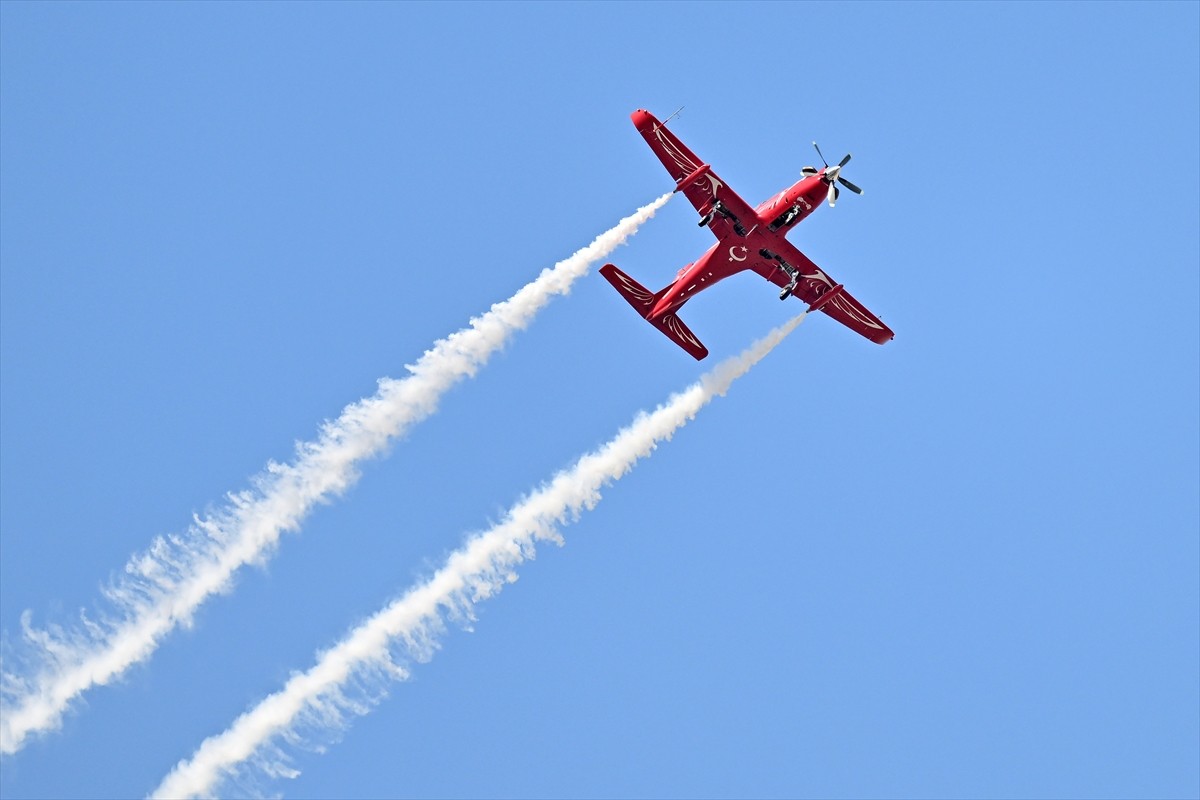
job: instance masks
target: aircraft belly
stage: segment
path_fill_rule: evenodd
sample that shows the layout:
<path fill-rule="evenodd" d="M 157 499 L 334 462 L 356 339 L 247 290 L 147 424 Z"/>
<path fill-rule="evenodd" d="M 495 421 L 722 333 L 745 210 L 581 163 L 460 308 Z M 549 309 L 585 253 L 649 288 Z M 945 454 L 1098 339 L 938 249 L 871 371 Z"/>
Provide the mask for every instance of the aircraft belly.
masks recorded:
<path fill-rule="evenodd" d="M 751 259 L 748 249 L 737 243 L 731 249 L 724 241 L 711 248 L 703 256 L 685 270 L 661 297 L 647 318 L 660 318 L 675 311 L 697 294 L 726 278 L 751 266 L 756 259 Z"/>

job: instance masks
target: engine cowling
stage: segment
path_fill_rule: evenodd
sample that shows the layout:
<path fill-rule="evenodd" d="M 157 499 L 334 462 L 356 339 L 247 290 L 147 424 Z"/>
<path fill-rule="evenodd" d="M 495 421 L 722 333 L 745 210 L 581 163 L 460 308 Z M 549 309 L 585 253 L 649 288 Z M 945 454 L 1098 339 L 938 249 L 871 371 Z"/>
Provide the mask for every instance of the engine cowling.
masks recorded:
<path fill-rule="evenodd" d="M 758 212 L 760 223 L 766 226 L 772 231 L 789 228 L 807 216 L 820 203 L 824 187 L 819 178 L 813 177 L 806 177 L 760 207 Z"/>

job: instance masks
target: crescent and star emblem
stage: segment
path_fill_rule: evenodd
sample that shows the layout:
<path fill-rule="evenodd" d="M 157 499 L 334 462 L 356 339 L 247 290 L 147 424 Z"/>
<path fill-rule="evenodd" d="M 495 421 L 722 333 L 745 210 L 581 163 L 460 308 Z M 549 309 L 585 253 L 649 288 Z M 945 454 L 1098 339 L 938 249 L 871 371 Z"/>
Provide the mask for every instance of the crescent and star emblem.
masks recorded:
<path fill-rule="evenodd" d="M 729 259 L 732 261 L 742 262 L 746 260 L 748 248 L 744 246 L 735 246 L 730 246 L 729 253 Z M 740 258 L 738 254 L 740 251 Z"/>

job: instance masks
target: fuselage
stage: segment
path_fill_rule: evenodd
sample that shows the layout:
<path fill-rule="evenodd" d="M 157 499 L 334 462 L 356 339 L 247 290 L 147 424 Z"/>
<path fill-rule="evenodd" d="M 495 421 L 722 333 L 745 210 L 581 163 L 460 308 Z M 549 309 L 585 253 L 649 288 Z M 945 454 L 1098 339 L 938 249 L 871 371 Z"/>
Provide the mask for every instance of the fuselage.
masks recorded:
<path fill-rule="evenodd" d="M 823 181 L 823 169 L 816 175 L 808 176 L 763 202 L 755 209 L 756 219 L 748 221 L 751 226 L 745 237 L 728 237 L 714 245 L 697 260 L 681 269 L 672 285 L 662 295 L 647 318 L 657 319 L 675 311 L 695 295 L 726 278 L 750 268 L 761 260 L 759 254 L 760 250 L 778 250 L 776 243 L 824 202 L 830 187 Z"/>

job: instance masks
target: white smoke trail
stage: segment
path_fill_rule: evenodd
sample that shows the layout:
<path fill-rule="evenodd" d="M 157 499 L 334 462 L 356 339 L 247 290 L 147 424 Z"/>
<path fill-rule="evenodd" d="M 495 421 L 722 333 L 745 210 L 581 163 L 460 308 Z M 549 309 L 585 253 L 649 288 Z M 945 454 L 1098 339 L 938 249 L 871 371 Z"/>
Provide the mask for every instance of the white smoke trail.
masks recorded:
<path fill-rule="evenodd" d="M 89 688 L 108 683 L 132 665 L 149 657 L 165 635 L 179 625 L 190 625 L 193 613 L 209 596 L 229 589 L 234 572 L 245 564 L 265 560 L 284 531 L 296 530 L 314 505 L 344 492 L 358 477 L 355 464 L 384 450 L 389 443 L 435 411 L 441 395 L 463 378 L 474 375 L 515 332 L 525 328 L 554 295 L 567 294 L 574 282 L 626 240 L 671 197 L 668 193 L 627 217 L 575 254 L 546 270 L 512 296 L 471 321 L 469 326 L 435 343 L 401 379 L 381 379 L 377 394 L 347 406 L 336 420 L 324 424 L 316 441 L 299 443 L 295 460 L 289 464 L 270 463 L 249 490 L 229 495 L 226 507 L 210 517 L 196 517 L 186 533 L 157 538 L 147 551 L 132 558 L 119 578 L 103 592 L 116 609 L 99 622 L 83 616 L 81 628 L 71 632 L 55 625 L 44 631 L 33 628 L 28 610 L 22 616 L 23 636 L 40 666 L 33 673 L 4 672 L 0 688 L 0 753 L 13 754 L 23 747 L 30 735 L 56 728 L 71 701 Z"/>
<path fill-rule="evenodd" d="M 322 730 L 341 730 L 348 712 L 366 713 L 372 700 L 355 697 L 363 687 L 381 686 L 389 679 L 406 679 L 405 658 L 428 660 L 445 625 L 443 617 L 473 619 L 473 606 L 516 579 L 515 566 L 533 555 L 536 540 L 561 541 L 556 526 L 578 517 L 582 511 L 594 508 L 601 498 L 600 490 L 623 476 L 697 414 L 715 396 L 724 395 L 729 386 L 781 342 L 805 318 L 803 314 L 765 336 L 740 355 L 724 362 L 650 414 L 642 414 L 597 451 L 587 455 L 510 509 L 500 524 L 468 540 L 428 581 L 412 589 L 351 631 L 342 641 L 324 653 L 308 672 L 294 674 L 284 687 L 238 718 L 225 732 L 205 740 L 189 760 L 181 761 L 154 792 L 153 797 L 173 798 L 211 795 L 217 784 L 236 774 L 241 764 L 250 758 L 270 776 L 295 777 L 298 773 L 286 765 L 286 757 L 272 741 L 296 741 L 296 728 L 306 724 Z M 273 755 L 259 753 L 266 747 Z M 360 690 L 346 691 L 347 684 Z"/>

